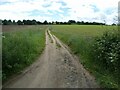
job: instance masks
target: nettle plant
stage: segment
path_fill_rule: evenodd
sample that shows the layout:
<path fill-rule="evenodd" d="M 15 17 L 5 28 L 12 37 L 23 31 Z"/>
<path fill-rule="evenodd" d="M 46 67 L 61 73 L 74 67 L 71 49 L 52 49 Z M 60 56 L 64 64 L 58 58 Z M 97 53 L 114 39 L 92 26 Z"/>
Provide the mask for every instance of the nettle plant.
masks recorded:
<path fill-rule="evenodd" d="M 94 48 L 95 60 L 99 62 L 99 65 L 103 66 L 105 69 L 112 71 L 115 70 L 113 71 L 118 72 L 118 69 L 120 69 L 119 64 L 120 66 L 120 35 L 118 33 L 114 33 L 106 32 L 100 37 L 96 38 L 95 42 L 93 46 Z"/>

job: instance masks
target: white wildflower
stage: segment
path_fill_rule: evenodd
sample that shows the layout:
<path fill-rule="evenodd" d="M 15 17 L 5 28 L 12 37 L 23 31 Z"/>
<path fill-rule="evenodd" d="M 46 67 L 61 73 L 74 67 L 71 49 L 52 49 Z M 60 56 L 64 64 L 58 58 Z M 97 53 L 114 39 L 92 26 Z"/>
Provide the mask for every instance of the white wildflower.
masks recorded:
<path fill-rule="evenodd" d="M 5 38 L 5 36 L 2 36 L 2 38 Z"/>
<path fill-rule="evenodd" d="M 111 60 L 112 63 L 114 60 Z"/>
<path fill-rule="evenodd" d="M 111 59 L 114 57 L 109 57 Z"/>

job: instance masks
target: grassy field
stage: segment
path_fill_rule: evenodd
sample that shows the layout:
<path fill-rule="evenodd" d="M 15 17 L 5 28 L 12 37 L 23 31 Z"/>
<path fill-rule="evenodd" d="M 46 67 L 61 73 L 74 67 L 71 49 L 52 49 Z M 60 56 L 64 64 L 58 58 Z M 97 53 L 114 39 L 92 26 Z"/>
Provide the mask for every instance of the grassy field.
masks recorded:
<path fill-rule="evenodd" d="M 3 82 L 8 79 L 8 78 L 14 74 L 18 73 L 19 72 L 25 68 L 25 67 L 30 65 L 31 63 L 37 59 L 37 58 L 42 52 L 44 48 L 45 44 L 45 31 L 46 27 L 42 26 L 3 26 L 3 34 L 2 38 L 3 42 L 2 44 L 3 48 L 2 49 L 2 63 L 3 67 L 2 65 L 3 73 L 2 71 L 3 75 Z"/>
<path fill-rule="evenodd" d="M 96 38 L 102 36 L 103 32 L 113 32 L 117 31 L 117 27 L 113 26 L 94 26 L 78 25 L 52 25 L 54 26 L 50 26 L 50 28 L 55 35 L 61 40 L 69 46 L 75 55 L 76 54 L 80 59 L 80 61 L 88 71 L 93 74 L 96 78 L 98 83 L 103 87 L 112 88 L 117 88 L 118 86 L 118 84 L 117 79 L 119 79 L 115 77 L 113 72 L 110 72 L 104 68 L 105 67 L 99 65 L 100 62 L 99 61 L 95 61 L 93 57 L 94 57 L 95 53 L 93 53 L 94 51 L 93 44 L 94 46 L 95 40 Z"/>

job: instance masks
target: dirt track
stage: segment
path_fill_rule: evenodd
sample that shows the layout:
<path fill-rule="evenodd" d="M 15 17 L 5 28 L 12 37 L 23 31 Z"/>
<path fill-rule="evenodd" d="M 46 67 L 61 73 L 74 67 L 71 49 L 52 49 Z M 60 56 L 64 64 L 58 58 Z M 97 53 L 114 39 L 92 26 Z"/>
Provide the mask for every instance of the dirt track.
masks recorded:
<path fill-rule="evenodd" d="M 95 81 L 94 77 L 91 76 L 83 67 L 79 62 L 79 61 L 76 56 L 72 55 L 69 51 L 67 47 L 62 43 L 53 35 L 51 33 L 48 29 L 46 32 L 46 45 L 45 49 L 43 53 L 38 60 L 25 70 L 19 75 L 14 78 L 13 78 L 4 85 L 4 87 L 11 88 L 95 88 L 99 87 Z"/>

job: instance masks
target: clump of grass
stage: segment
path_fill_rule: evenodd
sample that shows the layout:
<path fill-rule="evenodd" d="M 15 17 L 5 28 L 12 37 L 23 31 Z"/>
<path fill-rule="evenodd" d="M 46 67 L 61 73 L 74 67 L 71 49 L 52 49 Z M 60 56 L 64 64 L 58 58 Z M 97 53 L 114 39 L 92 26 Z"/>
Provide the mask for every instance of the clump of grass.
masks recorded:
<path fill-rule="evenodd" d="M 61 48 L 61 46 L 56 40 L 56 44 L 58 48 Z"/>
<path fill-rule="evenodd" d="M 40 30 L 39 27 L 32 27 L 26 30 L 27 29 L 25 29 L 21 31 L 8 32 L 4 33 L 3 34 L 5 38 L 3 38 L 3 40 L 2 47 L 3 45 L 2 54 L 2 68 L 3 70 L 2 69 L 3 77 L 3 83 L 6 80 L 12 75 L 18 72 L 19 72 L 27 66 L 31 64 L 36 58 L 37 57 L 40 55 L 44 48 L 45 44 L 45 37 L 44 30 Z"/>
<path fill-rule="evenodd" d="M 51 31 L 47 30 L 47 33 L 51 42 L 52 44 L 53 42 L 53 40 L 49 32 Z"/>

